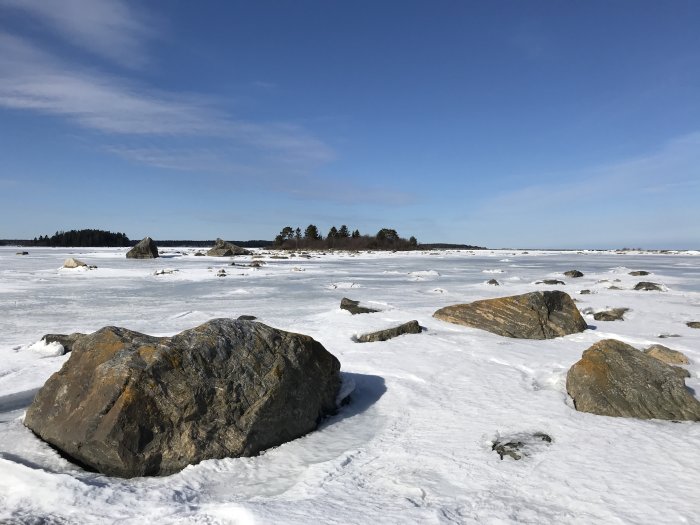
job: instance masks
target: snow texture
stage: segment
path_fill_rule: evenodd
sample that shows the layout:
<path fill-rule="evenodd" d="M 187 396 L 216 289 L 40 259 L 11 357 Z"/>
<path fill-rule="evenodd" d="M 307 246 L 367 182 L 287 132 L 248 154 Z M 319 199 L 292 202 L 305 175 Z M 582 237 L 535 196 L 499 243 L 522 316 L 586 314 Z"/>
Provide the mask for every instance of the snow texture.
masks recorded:
<path fill-rule="evenodd" d="M 153 275 L 164 266 L 162 260 L 126 260 L 125 249 L 30 249 L 29 256 L 15 257 L 16 247 L 0 248 L 0 503 L 0 523 L 44 523 L 359 524 L 372 523 L 696 523 L 700 514 L 700 424 L 604 417 L 574 411 L 565 389 L 566 371 L 590 345 L 604 338 L 616 338 L 642 349 L 659 342 L 690 357 L 688 387 L 700 392 L 700 333 L 684 323 L 700 319 L 700 252 L 626 252 L 460 251 L 350 254 L 330 253 L 312 258 L 272 259 L 273 252 L 255 251 L 263 267 L 230 266 L 230 259 L 194 256 L 194 248 L 164 249 L 161 256 L 173 273 Z M 171 335 L 216 317 L 235 317 L 252 314 L 273 327 L 311 335 L 341 360 L 345 400 L 336 415 L 324 421 L 318 431 L 252 458 L 208 460 L 168 477 L 124 480 L 86 471 L 66 460 L 22 425 L 22 416 L 39 388 L 68 359 L 57 347 L 38 342 L 47 333 L 92 332 L 108 324 L 156 335 Z M 631 308 L 622 322 L 599 322 L 585 314 L 590 329 L 582 333 L 545 341 L 515 340 L 433 319 L 432 312 L 446 305 L 533 291 L 532 281 L 559 276 L 574 267 L 586 275 L 559 288 L 578 300 L 579 309 L 594 312 L 611 306 Z M 421 334 L 369 345 L 354 344 L 351 335 L 383 329 L 414 319 L 427 329 Z M 538 434 L 551 435 L 551 443 L 533 444 L 519 461 L 493 452 L 494 442 Z M 381 313 L 349 316 L 338 305 L 348 293 L 360 303 L 382 305 Z M 640 278 L 628 275 L 631 270 L 648 270 L 664 292 L 633 291 Z M 90 272 L 57 270 L 68 256 L 98 267 Z M 483 273 L 508 273 L 499 287 L 483 285 Z M 235 263 L 252 263 L 252 256 L 242 256 Z M 578 295 L 584 287 L 595 293 Z M 660 340 L 659 334 L 680 336 Z M 223 267 L 226 279 L 216 277 Z M 494 259 L 503 269 L 493 270 Z"/>

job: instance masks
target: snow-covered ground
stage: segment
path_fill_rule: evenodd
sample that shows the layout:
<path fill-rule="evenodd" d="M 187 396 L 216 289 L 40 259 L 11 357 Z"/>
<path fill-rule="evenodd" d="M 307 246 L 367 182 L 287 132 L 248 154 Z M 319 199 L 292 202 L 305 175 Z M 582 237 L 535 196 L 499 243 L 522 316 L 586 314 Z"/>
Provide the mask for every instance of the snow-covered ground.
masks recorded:
<path fill-rule="evenodd" d="M 620 419 L 575 412 L 566 396 L 565 372 L 593 342 L 614 336 L 641 349 L 656 342 L 684 352 L 691 360 L 688 386 L 700 393 L 700 330 L 687 328 L 686 321 L 700 321 L 700 253 L 527 252 L 512 251 L 334 254 L 276 260 L 262 254 L 260 269 L 229 265 L 230 259 L 195 257 L 193 249 L 164 249 L 158 260 L 126 260 L 125 249 L 29 249 L 29 256 L 16 256 L 17 248 L 0 248 L 0 521 L 24 523 L 301 523 L 697 523 L 700 519 L 700 423 Z M 22 425 L 24 412 L 37 390 L 68 358 L 36 342 L 46 333 L 90 332 L 109 324 L 157 335 L 169 335 L 215 318 L 252 314 L 270 326 L 311 335 L 340 359 L 345 379 L 355 384 L 352 402 L 315 432 L 255 457 L 206 461 L 169 477 L 124 480 L 87 472 L 65 460 Z M 445 305 L 550 288 L 566 290 L 584 311 L 628 306 L 624 321 L 600 322 L 585 314 L 591 328 L 584 333 L 547 341 L 514 340 L 432 319 L 432 312 Z M 523 460 L 501 459 L 492 449 L 492 441 L 534 432 L 546 432 L 553 442 L 538 444 Z M 356 345 L 351 336 L 393 326 L 416 318 L 426 331 L 383 342 Z M 338 307 L 345 295 L 382 312 L 353 316 Z M 78 258 L 98 269 L 59 269 L 67 257 Z M 664 292 L 632 291 L 639 280 L 664 284 Z M 565 280 L 565 286 L 535 285 L 535 281 L 548 278 Z M 585 276 L 574 280 L 561 273 L 575 268 Z M 631 270 L 651 271 L 646 277 L 629 276 Z M 236 257 L 236 264 L 251 262 L 253 257 Z M 154 276 L 164 268 L 178 271 Z M 486 285 L 494 277 L 502 286 Z"/>

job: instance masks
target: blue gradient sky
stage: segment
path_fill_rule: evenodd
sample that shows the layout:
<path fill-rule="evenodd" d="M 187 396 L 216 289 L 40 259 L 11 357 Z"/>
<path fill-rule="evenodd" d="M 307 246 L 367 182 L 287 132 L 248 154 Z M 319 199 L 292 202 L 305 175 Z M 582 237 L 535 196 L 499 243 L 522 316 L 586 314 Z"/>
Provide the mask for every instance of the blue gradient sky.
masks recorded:
<path fill-rule="evenodd" d="M 283 226 L 317 224 L 322 232 L 344 223 L 367 234 L 387 226 L 425 242 L 471 243 L 493 247 L 615 247 L 700 248 L 700 1 L 596 1 L 392 2 L 358 1 L 216 2 L 96 0 L 0 0 L 0 238 L 28 238 L 65 229 L 93 227 L 125 232 L 130 238 L 191 239 L 272 239 Z"/>

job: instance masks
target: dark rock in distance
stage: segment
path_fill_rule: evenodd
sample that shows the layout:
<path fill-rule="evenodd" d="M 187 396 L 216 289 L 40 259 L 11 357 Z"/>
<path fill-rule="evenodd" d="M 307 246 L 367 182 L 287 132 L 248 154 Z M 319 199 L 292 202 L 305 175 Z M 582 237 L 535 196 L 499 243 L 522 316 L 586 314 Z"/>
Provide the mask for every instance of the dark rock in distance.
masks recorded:
<path fill-rule="evenodd" d="M 630 417 L 646 419 L 685 420 L 700 421 L 700 402 L 689 392 L 677 368 L 664 363 L 618 340 L 608 339 L 596 343 L 584 351 L 581 359 L 571 367 L 567 374 L 566 387 L 568 394 L 572 397 L 576 410 L 614 417 Z"/>
<path fill-rule="evenodd" d="M 378 310 L 365 307 L 359 306 L 359 301 L 352 300 L 347 298 L 341 298 L 340 308 L 349 311 L 352 315 L 368 313 L 375 313 L 380 311 Z"/>
<path fill-rule="evenodd" d="M 454 323 L 481 329 L 506 337 L 532 339 L 547 339 L 585 331 L 587 325 L 570 296 L 562 291 L 538 291 L 520 295 L 476 301 L 471 303 L 444 307 L 433 314 L 435 318 Z"/>
<path fill-rule="evenodd" d="M 126 253 L 126 258 L 143 259 L 159 258 L 159 255 L 157 247 L 153 240 L 149 237 L 146 237 L 142 240 Z"/>
<path fill-rule="evenodd" d="M 253 321 L 257 320 L 257 317 L 252 315 L 242 315 L 237 318 L 237 319 L 241 321 Z"/>
<path fill-rule="evenodd" d="M 536 281 L 535 285 L 536 284 L 557 285 L 565 285 L 565 282 L 561 281 L 562 280 L 550 279 L 545 279 L 547 280 Z"/>
<path fill-rule="evenodd" d="M 579 294 L 584 295 L 592 294 L 590 289 L 584 289 L 579 291 Z"/>
<path fill-rule="evenodd" d="M 633 271 L 629 272 L 629 275 L 634 276 L 646 276 L 650 274 L 650 272 L 646 271 Z"/>
<path fill-rule="evenodd" d="M 686 326 L 696 329 L 700 329 L 700 321 L 691 321 L 686 323 Z"/>
<path fill-rule="evenodd" d="M 376 342 L 385 341 L 399 336 L 405 334 L 416 334 L 421 333 L 422 329 L 417 320 L 413 320 L 399 326 L 358 336 L 355 341 L 359 343 Z"/>
<path fill-rule="evenodd" d="M 624 315 L 630 308 L 615 308 L 612 309 L 595 313 L 593 316 L 596 321 L 620 321 L 624 320 Z"/>
<path fill-rule="evenodd" d="M 245 249 L 231 243 L 226 242 L 219 238 L 217 238 L 214 247 L 207 251 L 206 255 L 220 257 L 242 255 L 248 255 L 251 253 Z"/>
<path fill-rule="evenodd" d="M 640 282 L 635 285 L 634 290 L 655 291 L 663 291 L 660 285 L 656 283 L 650 282 Z"/>
<path fill-rule="evenodd" d="M 565 276 L 573 278 L 579 278 L 584 276 L 584 274 L 578 270 L 571 270 L 569 271 L 564 272 Z"/>
<path fill-rule="evenodd" d="M 55 342 L 57 342 L 62 345 L 64 349 L 64 353 L 71 352 L 73 346 L 77 340 L 85 336 L 85 334 L 79 333 L 73 333 L 69 334 L 46 334 L 42 339 L 45 343 L 49 344 Z"/>
<path fill-rule="evenodd" d="M 277 330 L 261 323 L 228 319 L 216 319 L 171 337 L 153 337 L 122 328 L 107 327 L 78 339 L 68 360 L 42 387 L 27 411 L 24 423 L 37 435 L 70 457 L 105 474 L 124 477 L 171 474 L 205 459 L 256 455 L 263 450 L 297 438 L 315 429 L 320 419 L 336 410 L 335 399 L 340 386 L 339 361 L 320 344 L 309 336 Z"/>
<path fill-rule="evenodd" d="M 496 286 L 500 286 L 500 284 L 497 280 L 492 278 L 493 279 L 488 280 L 487 283 L 487 284 Z"/>
<path fill-rule="evenodd" d="M 16 255 L 20 256 L 29 255 L 29 252 L 27 251 L 19 251 L 21 252 L 16 252 Z"/>

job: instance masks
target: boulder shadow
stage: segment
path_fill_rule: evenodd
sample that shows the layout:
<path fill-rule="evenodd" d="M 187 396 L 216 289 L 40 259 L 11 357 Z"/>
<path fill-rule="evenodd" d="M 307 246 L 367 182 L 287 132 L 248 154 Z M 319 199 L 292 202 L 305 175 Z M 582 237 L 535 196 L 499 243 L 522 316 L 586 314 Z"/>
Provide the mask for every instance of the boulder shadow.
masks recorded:
<path fill-rule="evenodd" d="M 595 325 L 587 324 L 587 329 L 590 330 L 597 330 L 597 325 Z"/>
<path fill-rule="evenodd" d="M 0 399 L 0 414 L 14 411 L 26 408 L 31 404 L 40 388 L 36 388 L 1 396 Z"/>
<path fill-rule="evenodd" d="M 381 398 L 387 390 L 384 378 L 380 376 L 343 372 L 343 382 L 351 381 L 354 385 L 354 388 L 342 401 L 336 413 L 326 419 L 319 425 L 318 430 L 340 422 L 344 420 L 361 414 L 367 410 Z"/>

